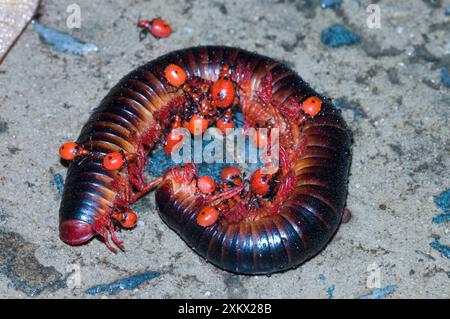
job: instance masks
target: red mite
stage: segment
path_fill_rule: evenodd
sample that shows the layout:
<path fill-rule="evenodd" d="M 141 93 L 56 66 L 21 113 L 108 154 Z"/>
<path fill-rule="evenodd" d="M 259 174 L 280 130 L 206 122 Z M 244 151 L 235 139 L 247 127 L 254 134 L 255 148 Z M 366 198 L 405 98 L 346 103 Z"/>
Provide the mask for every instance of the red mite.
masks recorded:
<path fill-rule="evenodd" d="M 216 266 L 233 273 L 252 274 L 268 274 L 294 268 L 318 253 L 331 239 L 341 223 L 345 206 L 351 153 L 351 134 L 340 113 L 332 104 L 332 100 L 321 96 L 290 68 L 273 59 L 237 48 L 217 46 L 186 48 L 169 53 L 136 69 L 123 78 L 94 111 L 75 142 L 69 142 L 60 149 L 60 156 L 70 161 L 60 208 L 60 239 L 71 245 L 83 244 L 95 237 L 101 237 L 110 250 L 116 251 L 112 244 L 124 249 L 116 234 L 117 227 L 133 228 L 139 217 L 129 208 L 143 195 L 154 189 L 156 203 L 162 220 L 199 254 Z M 247 178 L 237 166 L 224 167 L 218 184 L 202 172 L 204 166 L 189 164 L 173 167 L 151 181 L 147 181 L 146 167 L 148 162 L 156 159 L 148 156 L 161 147 L 174 158 L 179 139 L 171 133 L 174 128 L 186 128 L 198 137 L 212 124 L 222 130 L 234 126 L 233 117 L 237 111 L 243 112 L 242 126 L 249 129 L 260 128 L 272 129 L 279 128 L 279 160 L 266 159 L 270 174 L 260 169 Z M 139 21 L 139 26 L 147 33 L 160 37 L 169 35 L 171 30 L 165 22 L 156 19 Z M 258 133 L 254 139 L 257 146 L 270 145 L 271 139 Z"/>
<path fill-rule="evenodd" d="M 197 223 L 199 226 L 206 227 L 212 226 L 218 220 L 219 216 L 219 212 L 213 207 L 206 207 L 200 211 L 197 217 Z"/>
<path fill-rule="evenodd" d="M 203 117 L 196 114 L 190 119 L 189 124 L 189 131 L 190 131 L 192 135 L 199 135 L 205 132 L 208 127 L 208 121 Z"/>
<path fill-rule="evenodd" d="M 132 228 L 136 225 L 138 218 L 136 214 L 132 211 L 128 209 L 123 212 L 114 214 L 113 213 L 112 218 L 113 218 L 119 222 L 124 228 Z"/>
<path fill-rule="evenodd" d="M 226 181 L 231 182 L 234 184 L 238 185 L 242 179 L 242 173 L 240 169 L 236 167 L 230 166 L 228 167 L 226 167 L 222 170 L 221 175 L 222 180 Z"/>
<path fill-rule="evenodd" d="M 220 108 L 222 108 L 230 106 L 234 100 L 235 90 L 233 83 L 229 80 L 225 79 L 218 79 L 213 85 L 211 89 L 211 94 L 213 101 L 214 105 Z"/>
<path fill-rule="evenodd" d="M 59 151 L 60 157 L 66 160 L 72 160 L 78 155 L 79 151 L 79 147 L 77 143 L 73 142 L 66 142 L 60 147 Z"/>
<path fill-rule="evenodd" d="M 155 18 L 157 19 L 149 20 L 138 20 L 138 24 L 137 22 L 138 27 L 142 28 L 141 40 L 144 37 L 147 32 L 150 32 L 154 37 L 159 38 L 165 38 L 170 36 L 172 32 L 172 28 L 171 27 L 166 21 L 160 18 Z"/>
<path fill-rule="evenodd" d="M 259 195 L 264 196 L 268 194 L 270 189 L 270 183 L 271 175 L 267 174 L 263 174 L 260 167 L 260 169 L 256 170 L 253 174 L 250 181 L 251 190 L 255 193 Z"/>
<path fill-rule="evenodd" d="M 174 86 L 176 87 L 180 87 L 181 86 L 186 82 L 187 76 L 184 70 L 178 66 L 174 64 L 169 64 L 165 69 L 165 76 L 169 83 Z"/>
<path fill-rule="evenodd" d="M 167 155 L 168 154 L 172 154 L 172 152 L 177 150 L 182 147 L 182 143 L 181 143 L 184 137 L 183 135 L 177 134 L 172 130 L 168 135 L 167 138 L 166 144 L 163 148 Z"/>
<path fill-rule="evenodd" d="M 211 177 L 207 176 L 200 176 L 197 181 L 197 185 L 200 191 L 205 194 L 210 194 L 214 192 L 216 186 L 214 181 Z"/>
<path fill-rule="evenodd" d="M 74 142 L 65 142 L 59 149 L 59 153 L 60 157 L 66 160 L 70 161 L 74 159 L 79 156 L 88 155 L 89 151 L 86 150 Z"/>
<path fill-rule="evenodd" d="M 234 122 L 230 110 L 226 110 L 228 111 L 224 114 L 224 116 L 218 119 L 215 124 L 218 129 L 224 134 L 231 133 L 231 130 L 228 129 L 234 129 Z"/>
<path fill-rule="evenodd" d="M 103 160 L 103 165 L 106 169 L 111 170 L 117 170 L 121 168 L 124 164 L 126 160 L 124 155 L 122 153 L 118 152 L 113 152 L 106 155 Z"/>
<path fill-rule="evenodd" d="M 180 143 L 183 141 L 184 137 L 181 133 L 182 132 L 177 132 L 173 129 L 177 129 L 181 127 L 181 118 L 178 116 L 176 116 L 174 121 L 172 124 L 172 129 L 167 136 L 166 141 L 166 143 L 163 149 L 168 155 L 172 154 L 172 152 L 177 150 L 181 148 L 183 144 L 184 143 Z"/>
<path fill-rule="evenodd" d="M 313 96 L 308 98 L 302 103 L 301 107 L 303 111 L 312 117 L 316 116 L 320 111 L 321 109 L 322 101 L 317 97 Z"/>

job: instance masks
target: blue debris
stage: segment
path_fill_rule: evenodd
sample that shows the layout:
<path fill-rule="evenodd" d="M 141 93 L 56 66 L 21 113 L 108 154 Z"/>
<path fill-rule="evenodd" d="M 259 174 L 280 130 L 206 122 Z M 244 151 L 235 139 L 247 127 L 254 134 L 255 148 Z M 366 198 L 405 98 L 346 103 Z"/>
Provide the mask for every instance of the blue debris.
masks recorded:
<path fill-rule="evenodd" d="M 155 177 L 161 176 L 169 169 L 173 167 L 187 164 L 185 163 L 176 163 L 172 160 L 172 156 L 167 154 L 162 149 L 158 149 L 150 154 L 148 164 L 146 169 L 149 174 Z M 200 163 L 195 163 L 197 170 L 199 176 L 207 175 L 216 180 L 220 180 L 221 179 L 220 175 L 223 168 L 231 165 L 235 165 L 235 163 L 207 163 L 204 160 Z M 258 163 L 249 163 L 246 156 L 246 161 L 250 174 L 263 165 L 259 160 L 258 156 Z M 236 128 L 242 127 L 243 123 L 243 117 L 241 112 L 237 112 L 234 115 L 234 119 Z M 245 154 L 249 154 L 248 150 L 254 146 L 247 137 L 245 141 L 245 147 L 246 151 Z M 194 155 L 194 143 L 192 139 L 191 144 L 191 159 Z M 212 141 L 203 141 L 202 149 L 203 151 L 208 144 Z M 183 154 L 183 148 L 179 153 Z M 225 157 L 225 147 L 223 153 Z"/>
<path fill-rule="evenodd" d="M 353 113 L 355 117 L 363 117 L 363 118 L 367 116 L 365 112 L 359 103 L 351 102 L 344 98 L 339 98 L 333 101 L 336 108 L 349 110 L 353 111 Z"/>
<path fill-rule="evenodd" d="M 46 26 L 34 20 L 32 23 L 34 29 L 38 34 L 41 39 L 47 44 L 51 46 L 55 51 L 73 55 L 82 55 L 86 53 L 93 52 L 97 52 L 98 48 L 95 44 L 83 42 L 75 38 L 68 34 L 54 29 Z"/>
<path fill-rule="evenodd" d="M 443 209 L 444 213 L 450 213 L 450 189 L 448 189 L 437 196 L 434 200 L 436 205 Z"/>
<path fill-rule="evenodd" d="M 342 4 L 342 0 L 321 0 L 320 5 L 321 8 L 324 9 L 337 7 L 341 5 Z"/>
<path fill-rule="evenodd" d="M 84 292 L 91 295 L 95 295 L 99 293 L 106 292 L 110 295 L 124 290 L 130 290 L 135 288 L 145 282 L 154 279 L 162 274 L 159 272 L 150 272 L 136 275 L 126 278 L 115 281 L 109 284 L 103 284 L 91 287 Z"/>
<path fill-rule="evenodd" d="M 450 214 L 441 214 L 437 215 L 432 218 L 432 222 L 438 224 L 439 224 L 450 221 Z"/>
<path fill-rule="evenodd" d="M 447 16 L 450 16 L 450 7 L 448 7 L 448 9 L 447 7 L 444 14 Z"/>
<path fill-rule="evenodd" d="M 332 299 L 334 295 L 335 286 L 334 284 L 327 288 L 327 291 L 328 299 Z"/>
<path fill-rule="evenodd" d="M 383 299 L 394 292 L 398 288 L 397 285 L 389 285 L 383 288 L 377 288 L 373 289 L 371 293 L 359 297 L 356 299 Z"/>
<path fill-rule="evenodd" d="M 430 243 L 430 246 L 441 253 L 446 257 L 450 259 L 450 247 L 442 244 L 436 239 L 434 241 Z"/>
<path fill-rule="evenodd" d="M 239 128 L 243 127 L 243 121 L 244 123 L 243 117 L 243 113 L 240 111 L 238 111 L 233 114 L 234 117 L 235 127 Z"/>
<path fill-rule="evenodd" d="M 162 150 L 157 150 L 151 153 L 149 159 L 146 169 L 151 175 L 155 177 L 159 177 L 163 175 L 167 170 L 176 165 L 172 160 L 170 155 L 168 155 L 161 149 Z"/>
<path fill-rule="evenodd" d="M 62 196 L 63 191 L 63 187 L 64 181 L 62 175 L 58 173 L 52 173 L 52 178 L 50 182 L 51 186 L 56 186 L 57 191 L 60 196 Z"/>
<path fill-rule="evenodd" d="M 322 31 L 321 36 L 321 41 L 325 47 L 330 48 L 337 48 L 346 45 L 352 45 L 356 44 L 360 42 L 359 36 L 355 33 L 351 31 L 345 26 L 340 24 L 335 25 L 330 27 Z"/>
<path fill-rule="evenodd" d="M 173 167 L 181 165 L 183 166 L 187 163 L 178 164 L 173 161 L 171 155 L 166 154 L 163 150 L 156 150 L 150 157 L 146 169 L 152 176 L 157 177 L 161 176 L 169 169 Z M 195 163 L 197 170 L 199 176 L 207 175 L 216 180 L 220 180 L 220 174 L 223 168 L 231 164 L 225 163 L 212 163 L 200 162 L 202 163 Z M 191 150 L 191 154 L 193 154 L 193 150 Z"/>
<path fill-rule="evenodd" d="M 324 281 L 326 280 L 326 276 L 323 274 L 319 274 L 319 280 Z"/>
<path fill-rule="evenodd" d="M 162 176 L 167 170 L 171 168 L 179 165 L 183 166 L 187 163 L 175 163 L 172 159 L 171 155 L 166 154 L 161 148 L 152 153 L 151 154 L 146 169 L 149 174 L 155 177 Z M 197 170 L 199 176 L 207 175 L 216 180 L 220 180 L 221 171 L 226 167 L 232 165 L 237 165 L 234 163 L 207 163 L 203 161 L 199 163 L 195 163 Z M 258 156 L 258 163 L 248 163 L 249 174 L 253 172 L 258 168 L 262 166 L 262 163 L 260 162 Z M 254 147 L 250 144 L 249 139 L 246 139 L 246 150 L 249 147 Z M 194 152 L 194 146 L 192 141 L 191 152 L 193 158 Z M 207 144 L 212 142 L 210 141 L 208 142 L 204 141 L 203 144 L 203 150 Z"/>
<path fill-rule="evenodd" d="M 450 88 L 450 75 L 448 69 L 446 67 L 442 67 L 441 70 L 441 80 L 444 86 L 448 88 Z"/>
<path fill-rule="evenodd" d="M 435 223 L 438 224 L 450 221 L 450 188 L 439 195 L 435 197 L 434 201 L 437 206 L 441 208 L 444 212 L 445 213 L 434 216 L 432 220 L 434 224 Z"/>

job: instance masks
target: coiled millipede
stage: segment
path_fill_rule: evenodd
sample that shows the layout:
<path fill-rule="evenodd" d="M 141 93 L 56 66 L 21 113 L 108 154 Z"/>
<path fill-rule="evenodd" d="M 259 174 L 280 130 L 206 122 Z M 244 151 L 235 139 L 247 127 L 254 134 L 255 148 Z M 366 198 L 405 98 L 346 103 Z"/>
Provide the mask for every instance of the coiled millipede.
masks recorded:
<path fill-rule="evenodd" d="M 329 241 L 340 224 L 346 201 L 349 166 L 351 159 L 351 135 L 339 111 L 333 107 L 331 100 L 315 92 L 293 71 L 283 64 L 272 59 L 237 48 L 216 46 L 190 48 L 169 53 L 136 69 L 123 78 L 107 95 L 85 124 L 77 141 L 64 144 L 60 149 L 61 157 L 71 161 L 68 171 L 60 211 L 60 237 L 64 242 L 74 245 L 85 243 L 95 236 L 101 237 L 109 248 L 114 251 L 109 238 L 120 248 L 124 248 L 114 233 L 117 227 L 132 228 L 138 218 L 129 206 L 153 188 L 160 215 L 166 224 L 178 233 L 191 248 L 216 266 L 235 273 L 266 274 L 285 270 L 297 266 L 320 251 Z M 233 113 L 239 110 L 243 114 L 244 128 L 279 128 L 280 166 L 269 173 L 259 169 L 247 180 L 237 167 L 232 166 L 222 170 L 222 181 L 215 181 L 207 176 L 197 176 L 196 165 L 188 164 L 171 168 L 162 176 L 148 183 L 143 175 L 150 151 L 160 144 L 170 154 L 180 140 L 172 136 L 173 128 L 184 127 L 194 134 L 202 134 L 209 125 L 224 131 L 233 127 Z M 254 136 L 256 145 L 267 143 L 271 136 Z"/>

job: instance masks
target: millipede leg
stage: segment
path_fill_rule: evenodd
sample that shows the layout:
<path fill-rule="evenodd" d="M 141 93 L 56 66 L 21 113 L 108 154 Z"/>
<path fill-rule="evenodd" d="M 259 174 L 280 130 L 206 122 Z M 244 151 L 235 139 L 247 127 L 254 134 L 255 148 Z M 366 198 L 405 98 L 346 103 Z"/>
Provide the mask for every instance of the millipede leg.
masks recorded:
<path fill-rule="evenodd" d="M 162 179 L 162 177 L 160 177 L 155 179 L 145 186 L 138 192 L 134 194 L 131 198 L 130 202 L 133 203 L 135 202 L 141 197 L 150 191 L 161 183 Z"/>

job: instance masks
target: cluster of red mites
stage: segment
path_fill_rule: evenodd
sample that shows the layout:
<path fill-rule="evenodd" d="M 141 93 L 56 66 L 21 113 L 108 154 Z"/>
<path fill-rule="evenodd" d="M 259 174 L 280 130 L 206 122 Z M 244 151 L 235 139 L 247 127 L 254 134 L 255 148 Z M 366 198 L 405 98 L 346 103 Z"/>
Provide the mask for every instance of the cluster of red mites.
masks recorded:
<path fill-rule="evenodd" d="M 174 129 L 183 127 L 193 135 L 202 135 L 210 125 L 215 125 L 223 134 L 227 134 L 234 126 L 232 111 L 232 107 L 237 105 L 236 92 L 237 85 L 231 78 L 231 70 L 229 66 L 223 66 L 216 81 L 207 81 L 195 79 L 189 79 L 185 71 L 179 65 L 169 64 L 164 71 L 164 75 L 168 83 L 192 100 L 195 109 L 191 108 L 181 116 L 177 114 L 172 117 L 170 129 L 166 136 L 163 149 L 168 155 L 183 145 L 183 135 L 175 134 Z M 277 178 L 278 169 L 272 170 L 268 173 L 261 168 L 252 173 L 249 183 L 250 192 L 244 191 L 245 181 L 240 168 L 230 166 L 223 169 L 221 176 L 222 181 L 217 184 L 210 176 L 201 176 L 197 178 L 196 183 L 198 191 L 208 198 L 208 206 L 202 208 L 197 215 L 197 224 L 203 227 L 208 227 L 217 222 L 221 214 L 229 214 L 229 211 L 235 211 L 239 203 L 243 203 L 243 197 L 255 196 L 261 198 L 266 198 L 270 197 L 274 189 L 280 182 Z M 135 158 L 135 154 L 126 154 L 121 151 L 104 155 L 102 161 L 104 167 L 109 170 L 119 170 L 130 161 Z M 98 156 L 74 142 L 67 142 L 60 147 L 59 154 L 64 160 L 72 160 L 79 156 Z M 313 96 L 308 98 L 301 104 L 301 108 L 304 113 L 312 117 L 316 116 L 320 111 L 322 102 L 318 97 Z M 138 218 L 135 213 L 128 209 L 123 212 L 115 213 L 112 217 L 126 228 L 134 227 Z M 155 36 L 163 37 L 169 35 L 171 30 L 163 32 L 155 31 L 164 29 L 164 24 L 160 25 L 159 18 L 151 21 L 140 21 L 140 27 L 150 28 Z M 269 142 L 270 136 L 263 134 L 258 130 L 255 136 L 255 144 L 259 149 Z M 226 216 L 230 221 L 236 216 Z M 271 167 L 268 162 L 266 168 Z"/>

